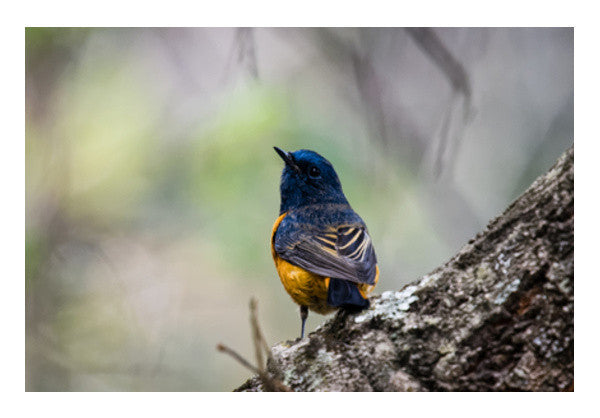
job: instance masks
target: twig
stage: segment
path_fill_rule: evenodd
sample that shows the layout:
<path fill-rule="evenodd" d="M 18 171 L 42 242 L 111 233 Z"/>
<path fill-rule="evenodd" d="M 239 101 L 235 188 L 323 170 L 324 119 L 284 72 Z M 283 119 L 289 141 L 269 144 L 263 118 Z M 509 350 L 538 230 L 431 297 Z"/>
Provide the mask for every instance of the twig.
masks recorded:
<path fill-rule="evenodd" d="M 261 337 L 256 315 L 256 300 L 253 296 L 250 301 L 250 321 L 252 330 L 253 340 L 255 351 L 256 360 L 259 370 L 264 371 L 265 369 L 264 360 L 261 343 Z"/>
<path fill-rule="evenodd" d="M 260 373 L 261 371 L 251 364 L 239 354 L 232 349 L 228 347 L 221 343 L 219 343 L 216 347 L 218 351 L 228 354 L 235 359 L 244 366 L 252 371 L 256 373 Z"/>
<path fill-rule="evenodd" d="M 266 391 L 287 392 L 293 392 L 290 388 L 277 379 L 270 376 L 266 368 L 262 350 L 264 350 L 267 357 L 271 362 L 272 366 L 276 368 L 276 364 L 272 359 L 271 353 L 264 337 L 261 331 L 257 316 L 257 302 L 255 298 L 251 298 L 250 303 L 250 319 L 252 330 L 253 340 L 258 367 L 253 366 L 253 365 L 232 349 L 222 344 L 217 345 L 217 350 L 228 354 L 239 362 L 244 366 L 257 374 L 262 381 Z"/>
<path fill-rule="evenodd" d="M 223 352 L 229 355 L 235 359 L 244 366 L 260 376 L 259 377 L 263 383 L 266 391 L 277 392 L 294 392 L 289 387 L 281 382 L 277 379 L 273 378 L 264 370 L 260 370 L 251 364 L 239 354 L 234 350 L 228 347 L 221 343 L 219 343 L 216 347 L 218 351 Z"/>
<path fill-rule="evenodd" d="M 255 348 L 258 366 L 261 370 L 265 370 L 263 358 L 262 351 L 263 349 L 268 359 L 271 359 L 271 353 L 269 349 L 263 334 L 260 328 L 259 322 L 257 318 L 257 300 L 253 297 L 250 302 L 250 312 L 251 314 L 250 319 L 253 332 L 253 337 Z"/>

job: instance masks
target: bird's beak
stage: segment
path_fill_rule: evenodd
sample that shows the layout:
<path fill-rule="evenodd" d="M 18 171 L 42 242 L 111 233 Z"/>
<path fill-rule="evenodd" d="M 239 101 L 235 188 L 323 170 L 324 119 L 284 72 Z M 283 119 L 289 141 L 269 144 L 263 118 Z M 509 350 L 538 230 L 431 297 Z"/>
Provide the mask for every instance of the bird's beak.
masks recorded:
<path fill-rule="evenodd" d="M 299 168 L 293 159 L 290 153 L 283 150 L 277 147 L 273 147 L 274 149 L 278 154 L 284 161 L 286 164 L 299 173 L 300 169 Z"/>

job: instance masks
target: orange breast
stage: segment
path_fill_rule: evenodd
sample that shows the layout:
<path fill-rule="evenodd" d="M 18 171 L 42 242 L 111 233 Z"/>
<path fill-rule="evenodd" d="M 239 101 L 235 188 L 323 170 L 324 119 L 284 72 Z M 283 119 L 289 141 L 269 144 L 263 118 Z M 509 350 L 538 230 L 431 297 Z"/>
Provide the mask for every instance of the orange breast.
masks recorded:
<path fill-rule="evenodd" d="M 287 212 L 278 217 L 273 226 L 271 237 L 271 250 L 272 254 L 278 274 L 284 287 L 293 300 L 300 305 L 306 306 L 311 310 L 321 314 L 325 314 L 334 311 L 336 307 L 327 306 L 327 292 L 330 279 L 313 273 L 294 265 L 279 257 L 274 248 L 274 235 Z M 379 269 L 377 268 L 375 283 L 374 285 L 363 284 L 357 285 L 363 297 L 367 298 L 367 295 L 374 289 L 379 277 Z"/>
<path fill-rule="evenodd" d="M 278 217 L 274 224 L 271 236 L 271 250 L 277 272 L 286 291 L 297 304 L 308 307 L 309 309 L 318 313 L 325 314 L 337 309 L 326 304 L 329 279 L 310 272 L 300 267 L 294 265 L 279 257 L 274 248 L 274 238 L 276 230 L 286 214 L 286 212 Z"/>

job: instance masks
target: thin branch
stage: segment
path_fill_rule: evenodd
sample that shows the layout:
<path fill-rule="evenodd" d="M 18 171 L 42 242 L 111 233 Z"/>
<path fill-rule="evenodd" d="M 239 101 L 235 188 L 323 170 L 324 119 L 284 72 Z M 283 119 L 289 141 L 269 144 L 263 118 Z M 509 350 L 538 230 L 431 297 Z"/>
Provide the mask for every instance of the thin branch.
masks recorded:
<path fill-rule="evenodd" d="M 259 369 L 265 370 L 265 365 L 262 350 L 266 353 L 267 358 L 270 359 L 271 355 L 268 345 L 260 328 L 259 322 L 257 318 L 257 300 L 253 297 L 250 302 L 250 318 L 253 334 L 253 338 L 255 347 L 257 362 Z"/>
<path fill-rule="evenodd" d="M 237 352 L 221 343 L 219 343 L 216 347 L 218 351 L 223 352 L 229 355 L 235 359 L 241 364 L 245 367 L 258 374 L 258 373 L 262 372 L 260 370 L 251 364 L 239 354 Z"/>
<path fill-rule="evenodd" d="M 254 345 L 257 365 L 260 370 L 264 372 L 265 368 L 263 353 L 262 336 L 259 327 L 256 313 L 257 309 L 257 303 L 254 297 L 250 301 L 250 319 L 252 331 Z"/>
<path fill-rule="evenodd" d="M 257 316 L 257 302 L 255 298 L 251 298 L 250 303 L 250 319 L 255 350 L 258 367 L 254 366 L 234 350 L 222 344 L 218 344 L 216 348 L 218 351 L 226 353 L 235 359 L 245 367 L 257 374 L 263 383 L 265 391 L 286 392 L 292 392 L 293 390 L 279 380 L 271 376 L 266 369 L 264 358 L 263 349 L 269 361 L 271 359 L 271 364 L 277 371 L 277 365 L 272 359 L 271 353 L 262 333 Z"/>

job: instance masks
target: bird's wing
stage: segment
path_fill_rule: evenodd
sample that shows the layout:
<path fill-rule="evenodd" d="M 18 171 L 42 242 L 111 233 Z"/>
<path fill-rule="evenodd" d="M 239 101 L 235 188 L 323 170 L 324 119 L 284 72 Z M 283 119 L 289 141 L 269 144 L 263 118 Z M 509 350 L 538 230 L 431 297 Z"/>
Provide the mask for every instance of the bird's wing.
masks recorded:
<path fill-rule="evenodd" d="M 303 227 L 303 224 L 285 223 L 285 217 L 274 239 L 275 250 L 280 257 L 296 265 L 314 273 L 327 277 L 342 279 L 358 283 L 374 284 L 376 273 L 376 266 L 377 262 L 371 238 L 364 224 L 349 224 L 338 226 L 329 226 L 319 229 Z"/>

